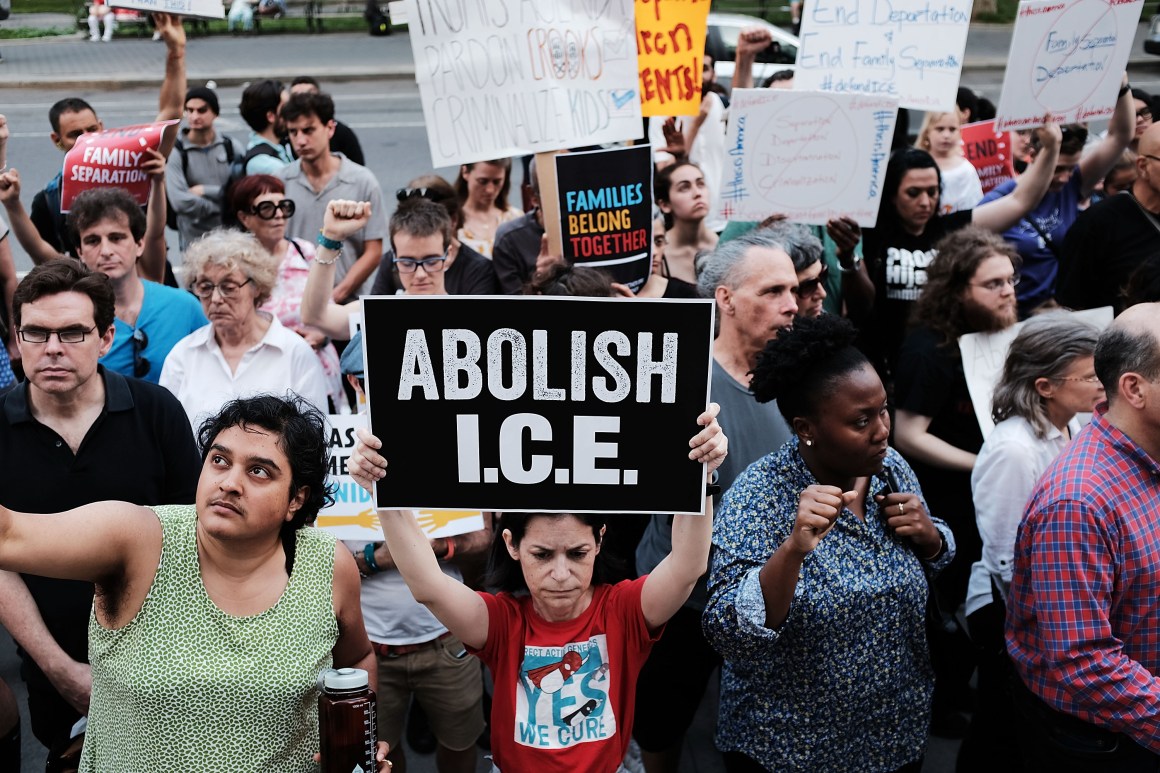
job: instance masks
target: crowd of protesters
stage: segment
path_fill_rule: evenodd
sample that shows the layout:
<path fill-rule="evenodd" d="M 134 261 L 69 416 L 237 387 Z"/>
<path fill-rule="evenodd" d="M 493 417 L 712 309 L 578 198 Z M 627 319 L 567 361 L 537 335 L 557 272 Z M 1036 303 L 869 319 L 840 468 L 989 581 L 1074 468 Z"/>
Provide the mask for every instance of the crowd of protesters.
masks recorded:
<path fill-rule="evenodd" d="M 705 515 L 616 516 L 485 513 L 483 530 L 429 540 L 408 510 L 382 512 L 383 541 L 342 543 L 309 526 L 326 500 L 325 414 L 365 410 L 363 347 L 350 333 L 364 294 L 635 296 L 607 274 L 552 254 L 534 160 L 501 158 L 463 165 L 454 181 L 426 174 L 385 198 L 353 130 L 335 120 L 335 103 L 314 78 L 250 83 L 237 106 L 250 134 L 229 138 L 213 126 L 223 108 L 214 89 L 186 83 L 183 27 L 177 17 L 156 16 L 167 57 L 157 120 L 186 119 L 179 136 L 147 155 L 148 207 L 117 187 L 85 191 L 61 214 L 62 180 L 22 180 L 0 115 L 0 266 L 6 339 L 0 357 L 0 619 L 19 646 L 32 730 L 57 770 L 315 770 L 317 676 L 328 665 L 367 668 L 378 693 L 379 770 L 406 771 L 405 747 L 432 752 L 440 773 L 473 772 L 486 748 L 496 771 L 677 772 L 685 736 L 713 680 L 720 680 L 715 746 L 727 771 L 921 771 L 930 734 L 962 739 L 956 770 L 1160 771 L 1160 339 L 1160 139 L 1151 96 L 1123 81 L 1105 133 L 1054 123 L 1017 135 L 1017 177 L 986 193 L 960 149 L 960 127 L 986 116 L 990 103 L 961 88 L 956 111 L 928 113 L 912 140 L 903 112 L 873 228 L 844 217 L 806 227 L 772 211 L 763 223 L 726 221 L 718 206 L 729 96 L 712 82 L 696 118 L 652 120 L 641 136 L 656 147 L 651 271 L 637 297 L 713 299 L 718 325 L 711 362 L 712 401 L 688 447 L 706 477 Z M 560 736 L 539 744 L 520 734 L 526 687 L 551 696 L 569 679 L 598 681 L 616 723 L 598 733 L 580 730 L 594 706 L 552 706 Z M 964 334 L 1011 335 L 995 394 L 981 402 L 958 344 Z M 368 490 L 415 440 L 362 434 L 349 471 Z M 63 151 L 105 124 L 82 98 L 64 98 L 50 107 L 51 140 Z M 20 768 L 20 710 L 0 681 L 0 770 Z M 746 87 L 769 32 L 742 32 L 732 86 Z M 598 660 L 572 648 L 559 662 L 528 669 L 530 652 L 600 639 Z M 10 241 L 18 240 L 36 266 L 17 282 Z M 1102 330 L 1074 311 L 1107 306 L 1116 318 Z M 519 167 L 527 210 L 510 204 Z M 166 253 L 166 224 L 178 233 L 179 254 Z M 792 71 L 762 85 L 787 88 Z"/>

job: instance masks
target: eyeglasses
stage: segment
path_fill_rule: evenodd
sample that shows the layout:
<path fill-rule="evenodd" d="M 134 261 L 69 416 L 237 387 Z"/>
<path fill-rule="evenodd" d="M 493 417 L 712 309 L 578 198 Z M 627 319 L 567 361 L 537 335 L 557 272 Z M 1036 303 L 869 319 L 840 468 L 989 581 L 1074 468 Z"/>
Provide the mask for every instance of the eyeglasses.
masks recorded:
<path fill-rule="evenodd" d="M 1137 119 L 1146 120 L 1151 120 L 1153 116 L 1150 108 L 1145 107 L 1135 111 L 1135 115 Z"/>
<path fill-rule="evenodd" d="M 394 258 L 393 263 L 397 271 L 401 273 L 414 273 L 418 268 L 422 267 L 426 273 L 431 274 L 441 272 L 444 268 L 447 255 L 442 256 L 433 256 L 422 259 L 400 258 Z"/>
<path fill-rule="evenodd" d="M 185 113 L 193 113 L 202 114 L 206 113 L 210 111 L 209 105 L 204 105 L 200 107 L 191 107 L 187 106 L 183 109 Z"/>
<path fill-rule="evenodd" d="M 1021 276 L 1017 273 L 1008 277 L 991 279 L 985 282 L 978 283 L 970 282 L 971 286 L 979 287 L 989 292 L 998 292 L 1008 286 L 1013 287 L 1017 286 L 1021 280 Z"/>
<path fill-rule="evenodd" d="M 82 343 L 88 334 L 96 330 L 96 325 L 87 329 L 78 328 L 64 329 L 19 328 L 18 333 L 24 343 L 46 344 L 54 333 L 62 344 L 71 344 Z"/>
<path fill-rule="evenodd" d="M 938 198 L 940 191 L 939 186 L 934 186 L 925 188 L 917 187 L 910 187 L 903 190 L 904 195 L 911 199 L 917 199 L 924 194 L 933 199 Z"/>
<path fill-rule="evenodd" d="M 266 201 L 253 205 L 250 209 L 250 213 L 264 220 L 271 220 L 275 218 L 277 213 L 281 212 L 284 217 L 288 219 L 294 215 L 296 210 L 296 206 L 294 201 L 289 199 L 283 199 L 277 202 Z"/>
<path fill-rule="evenodd" d="M 143 350 L 148 346 L 149 340 L 147 334 L 142 329 L 135 329 L 131 337 L 134 375 L 137 378 L 142 378 L 149 373 L 151 366 L 150 361 L 142 355 Z"/>
<path fill-rule="evenodd" d="M 191 287 L 192 292 L 199 298 L 203 300 L 207 300 L 211 298 L 216 289 L 223 299 L 231 299 L 238 293 L 241 288 L 253 281 L 252 278 L 248 278 L 245 282 L 239 283 L 229 280 L 225 280 L 219 283 L 215 284 L 206 280 L 194 283 Z"/>
<path fill-rule="evenodd" d="M 401 203 L 412 198 L 421 198 L 438 203 L 442 202 L 446 198 L 444 194 L 434 189 L 425 187 L 417 188 L 401 188 L 396 190 L 396 200 Z"/>
<path fill-rule="evenodd" d="M 1060 381 L 1081 382 L 1091 384 L 1100 383 L 1099 377 L 1095 375 L 1079 377 L 1051 377 L 1051 380 Z"/>
<path fill-rule="evenodd" d="M 1160 161 L 1160 157 L 1151 154 L 1141 153 L 1140 157 L 1151 160 L 1156 161 Z"/>
<path fill-rule="evenodd" d="M 823 266 L 821 272 L 815 277 L 807 280 L 801 281 L 795 291 L 795 293 L 800 299 L 814 295 L 823 284 L 829 278 L 829 271 L 828 266 Z"/>

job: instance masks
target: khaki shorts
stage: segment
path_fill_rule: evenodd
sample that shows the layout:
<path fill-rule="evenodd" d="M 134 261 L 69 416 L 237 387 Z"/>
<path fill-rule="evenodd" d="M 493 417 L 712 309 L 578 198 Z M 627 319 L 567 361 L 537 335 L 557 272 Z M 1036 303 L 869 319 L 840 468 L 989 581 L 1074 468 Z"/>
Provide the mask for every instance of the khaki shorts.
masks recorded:
<path fill-rule="evenodd" d="M 400 742 L 412 694 L 427 714 L 432 732 L 441 745 L 452 751 L 461 751 L 472 747 L 484 729 L 481 667 L 478 659 L 468 654 L 460 640 L 453 636 L 449 636 L 422 650 L 391 658 L 376 655 L 378 667 L 377 711 L 379 740 L 387 742 L 394 749 Z"/>

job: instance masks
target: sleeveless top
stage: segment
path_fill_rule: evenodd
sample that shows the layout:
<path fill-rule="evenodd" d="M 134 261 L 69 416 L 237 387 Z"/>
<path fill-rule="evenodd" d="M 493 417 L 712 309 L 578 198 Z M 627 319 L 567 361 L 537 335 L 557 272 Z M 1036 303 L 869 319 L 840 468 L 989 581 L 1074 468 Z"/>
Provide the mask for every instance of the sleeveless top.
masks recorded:
<path fill-rule="evenodd" d="M 330 665 L 339 630 L 332 602 L 335 541 L 331 536 L 311 527 L 298 530 L 293 571 L 281 598 L 269 609 L 253 616 L 235 617 L 220 610 L 209 597 L 201 580 L 196 535 L 196 512 L 193 505 L 152 507 L 162 524 L 163 542 L 159 566 L 143 607 L 131 622 L 113 631 L 100 625 L 94 611 L 89 622 L 89 647 L 93 684 L 88 727 L 79 771 L 141 773 L 165 770 L 211 770 L 217 772 L 318 771 L 311 756 L 318 751 L 317 676 Z"/>

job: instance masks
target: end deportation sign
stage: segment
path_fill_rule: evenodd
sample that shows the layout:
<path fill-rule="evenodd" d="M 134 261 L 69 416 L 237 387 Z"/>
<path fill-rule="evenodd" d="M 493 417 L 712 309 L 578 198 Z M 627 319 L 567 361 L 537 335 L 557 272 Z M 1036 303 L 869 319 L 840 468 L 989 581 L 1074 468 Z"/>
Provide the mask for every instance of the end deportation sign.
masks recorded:
<path fill-rule="evenodd" d="M 642 300 L 540 297 L 392 297 L 363 298 L 366 377 L 372 431 L 382 439 L 390 467 L 376 489 L 376 507 L 383 509 L 420 507 L 523 512 L 701 513 L 704 501 L 703 465 L 688 460 L 688 440 L 699 430 L 696 419 L 708 403 L 714 307 L 711 300 Z"/>
<path fill-rule="evenodd" d="M 574 263 L 604 270 L 616 281 L 625 284 L 635 293 L 643 286 L 651 271 L 652 223 L 652 188 L 653 166 L 650 146 L 644 145 L 607 150 L 562 154 L 555 157 L 562 237 L 563 257 Z"/>

